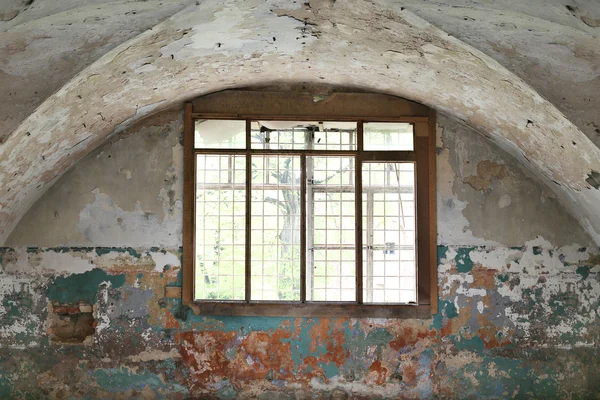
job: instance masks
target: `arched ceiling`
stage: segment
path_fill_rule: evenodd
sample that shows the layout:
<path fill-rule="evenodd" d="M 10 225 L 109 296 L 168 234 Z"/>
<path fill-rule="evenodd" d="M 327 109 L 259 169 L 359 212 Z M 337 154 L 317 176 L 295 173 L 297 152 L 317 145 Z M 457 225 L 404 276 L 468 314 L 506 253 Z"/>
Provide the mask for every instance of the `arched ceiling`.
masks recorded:
<path fill-rule="evenodd" d="M 335 86 L 350 86 L 402 96 L 444 111 L 469 124 L 520 160 L 552 189 L 599 244 L 600 240 L 600 149 L 554 106 L 518 77 L 481 52 L 426 22 L 402 6 L 393 2 L 315 0 L 303 5 L 292 1 L 246 1 L 242 2 L 209 0 L 192 6 L 110 51 L 82 71 L 48 98 L 15 129 L 0 148 L 0 241 L 4 241 L 21 217 L 43 192 L 67 169 L 111 135 L 154 112 L 177 104 L 188 98 L 231 87 L 280 82 L 323 82 Z M 581 30 L 577 35 L 589 35 Z"/>

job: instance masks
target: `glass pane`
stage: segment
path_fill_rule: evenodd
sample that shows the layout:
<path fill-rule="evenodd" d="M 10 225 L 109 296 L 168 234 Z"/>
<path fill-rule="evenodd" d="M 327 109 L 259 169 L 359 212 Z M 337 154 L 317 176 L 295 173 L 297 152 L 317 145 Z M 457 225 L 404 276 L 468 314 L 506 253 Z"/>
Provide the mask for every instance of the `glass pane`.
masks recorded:
<path fill-rule="evenodd" d="M 246 124 L 246 120 L 195 120 L 195 148 L 218 148 L 241 149 L 246 148 L 246 142 L 245 138 Z"/>
<path fill-rule="evenodd" d="M 395 150 L 410 151 L 414 150 L 413 135 L 413 125 L 408 123 L 372 123 L 364 123 L 363 127 L 364 135 L 364 141 L 363 145 L 364 149 L 369 151 L 378 150 Z"/>
<path fill-rule="evenodd" d="M 353 157 L 307 157 L 307 301 L 356 301 L 355 270 L 355 194 L 354 177 L 355 165 Z"/>
<path fill-rule="evenodd" d="M 300 202 L 300 157 L 277 155 L 271 156 L 252 156 L 251 209 L 251 300 L 260 300 L 300 301 L 300 221 L 301 217 Z"/>
<path fill-rule="evenodd" d="M 415 189 L 414 178 L 415 172 L 413 163 L 364 163 L 362 172 L 363 186 L 363 267 L 364 290 L 363 295 L 364 303 L 415 303 L 417 298 L 415 223 Z"/>
<path fill-rule="evenodd" d="M 245 296 L 245 156 L 223 155 L 197 155 L 196 202 L 196 226 L 195 298 L 217 300 L 244 300 Z"/>
<path fill-rule="evenodd" d="M 276 150 L 287 149 L 342 150 L 356 150 L 356 122 L 334 122 L 302 121 L 253 121 L 251 125 L 251 145 L 253 149 L 267 149 Z"/>

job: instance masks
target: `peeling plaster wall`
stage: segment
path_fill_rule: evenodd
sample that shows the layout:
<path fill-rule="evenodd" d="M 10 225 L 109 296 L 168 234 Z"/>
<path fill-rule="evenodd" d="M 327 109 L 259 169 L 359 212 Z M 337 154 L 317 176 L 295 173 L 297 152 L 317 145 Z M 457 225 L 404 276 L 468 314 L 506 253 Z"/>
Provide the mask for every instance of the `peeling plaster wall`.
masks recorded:
<path fill-rule="evenodd" d="M 72 79 L 47 99 L 8 136 L 0 151 L 0 238 L 3 242 L 29 208 L 71 166 L 110 137 L 150 114 L 178 104 L 184 99 L 226 88 L 275 82 L 326 82 L 335 86 L 351 86 L 402 96 L 444 111 L 474 127 L 522 162 L 534 174 L 545 182 L 594 239 L 600 244 L 600 192 L 587 180 L 600 170 L 600 149 L 552 104 L 525 82 L 484 53 L 420 18 L 397 2 L 380 0 L 375 2 L 315 0 L 309 4 L 279 0 L 242 2 L 206 0 L 184 10 L 107 53 Z M 574 40 L 585 45 L 573 52 L 582 56 L 580 62 L 569 64 L 570 57 L 549 57 L 562 62 L 547 68 L 566 73 L 566 65 L 576 65 L 578 73 L 566 76 L 560 87 L 569 91 L 575 78 L 591 87 L 595 83 L 597 42 L 586 27 L 571 35 L 558 52 L 561 56 Z M 552 33 L 558 17 L 541 23 Z M 594 93 L 586 101 L 598 101 Z M 578 12 L 589 12 L 583 6 Z"/>
<path fill-rule="evenodd" d="M 598 248 L 577 222 L 561 205 L 554 194 L 534 176 L 517 162 L 470 128 L 450 118 L 441 116 L 439 121 L 437 142 L 438 204 L 438 242 L 443 244 L 462 245 L 492 245 L 519 246 L 542 236 L 557 247 L 576 243 L 585 247 Z"/>
<path fill-rule="evenodd" d="M 399 398 L 598 398 L 600 394 L 600 301 L 599 201 L 600 89 L 600 4 L 598 0 L 456 1 L 445 3 L 433 0 L 385 1 L 259 1 L 5 0 L 0 6 L 0 238 L 7 247 L 0 248 L 0 398 Z M 231 86 L 302 81 L 359 87 L 400 95 L 440 108 L 456 118 L 440 115 L 438 131 L 438 253 L 439 313 L 428 320 L 200 317 L 164 295 L 166 286 L 181 286 L 182 169 L 181 116 L 179 109 L 148 115 L 179 104 L 183 99 Z M 55 344 L 57 323 L 84 314 L 94 320 L 93 333 L 78 344 Z"/>
<path fill-rule="evenodd" d="M 197 317 L 178 300 L 164 298 L 165 286 L 181 286 L 181 248 L 182 116 L 177 109 L 148 118 L 106 144 L 69 171 L 30 209 L 0 253 L 0 397 L 103 398 L 258 398 L 262 399 L 351 398 L 593 398 L 598 396 L 600 320 L 600 259 L 598 249 L 577 222 L 537 179 L 521 168 L 518 162 L 462 123 L 441 114 L 438 119 L 438 277 L 441 311 L 429 320 L 224 317 Z M 61 305 L 92 304 L 96 332 L 80 345 L 53 344 L 48 333 L 51 314 Z"/>
<path fill-rule="evenodd" d="M 5 101 L 0 101 L 0 145 L 15 128 L 45 100 L 75 75 L 114 47 L 136 36 L 189 5 L 192 1 L 170 0 L 121 1 L 106 0 L 94 1 L 51 0 L 47 1 L 18 0 L 3 0 L 0 5 L 0 93 Z"/>
<path fill-rule="evenodd" d="M 4 398 L 16 397 L 87 398 L 181 398 L 196 397 L 284 399 L 325 398 L 429 398 L 434 396 L 456 398 L 593 398 L 598 395 L 599 367 L 598 338 L 599 275 L 588 250 L 571 247 L 554 247 L 540 241 L 516 248 L 501 246 L 440 246 L 438 253 L 441 310 L 432 319 L 424 320 L 196 317 L 177 300 L 162 297 L 166 285 L 180 286 L 179 265 L 156 263 L 151 253 L 181 255 L 180 250 L 128 248 L 58 248 L 2 249 L 2 284 L 0 288 L 0 313 L 4 321 L 0 333 L 0 395 Z M 62 345 L 50 342 L 44 328 L 50 305 L 55 301 L 77 303 L 83 298 L 94 298 L 96 329 L 86 345 Z M 72 259 L 95 263 L 93 269 L 82 268 L 78 273 L 62 274 L 44 267 L 46 258 L 52 259 L 56 253 L 68 253 Z"/>
<path fill-rule="evenodd" d="M 146 120 L 132 130 L 126 131 L 109 142 L 68 173 L 44 195 L 44 200 L 35 204 L 8 242 L 8 246 L 61 246 L 65 245 L 86 246 L 161 246 L 179 247 L 182 242 L 183 153 L 182 138 L 183 123 L 180 110 L 164 112 Z"/>
<path fill-rule="evenodd" d="M 496 0 L 492 2 L 483 2 L 468 0 L 455 0 L 445 3 L 433 0 L 407 2 L 406 7 L 450 34 L 469 44 L 493 58 L 528 83 L 545 98 L 555 105 L 598 146 L 600 146 L 600 116 L 597 111 L 600 100 L 600 40 L 600 0 L 571 1 L 547 0 L 541 4 L 534 1 L 521 2 L 509 0 Z"/>
<path fill-rule="evenodd" d="M 183 173 L 182 119 L 180 110 L 172 110 L 150 117 L 110 141 L 63 176 L 29 211 L 7 241 L 7 246 L 149 246 L 176 247 L 181 246 Z M 594 247 L 594 243 L 570 214 L 560 205 L 555 195 L 526 170 L 522 169 L 518 162 L 467 126 L 442 114 L 439 118 L 437 147 L 438 183 L 439 242 L 448 245 L 495 245 L 518 246 L 542 236 L 556 246 L 575 244 L 585 247 Z M 501 173 L 494 174 L 487 170 L 494 165 Z"/>

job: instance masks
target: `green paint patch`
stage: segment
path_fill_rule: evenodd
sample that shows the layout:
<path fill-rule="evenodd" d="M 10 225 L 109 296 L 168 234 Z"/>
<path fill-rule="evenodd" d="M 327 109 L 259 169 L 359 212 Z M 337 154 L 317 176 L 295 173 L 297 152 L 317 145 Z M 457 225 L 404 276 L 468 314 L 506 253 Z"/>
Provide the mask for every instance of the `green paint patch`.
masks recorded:
<path fill-rule="evenodd" d="M 479 336 L 475 336 L 470 339 L 466 339 L 460 335 L 460 340 L 456 339 L 453 339 L 453 342 L 458 349 L 461 350 L 479 351 L 483 351 L 485 347 L 483 340 Z"/>
<path fill-rule="evenodd" d="M 331 379 L 338 375 L 339 375 L 340 371 L 338 367 L 335 364 L 331 363 L 326 363 L 328 364 L 322 363 L 318 363 L 319 367 L 321 368 L 325 375 L 328 379 Z"/>
<path fill-rule="evenodd" d="M 442 260 L 446 259 L 447 256 L 448 246 L 439 245 L 437 248 L 438 265 L 439 264 L 441 264 Z"/>
<path fill-rule="evenodd" d="M 13 398 L 12 393 L 12 386 L 11 382 L 6 375 L 6 374 L 1 371 L 0 372 L 0 398 L 4 399 L 8 399 Z"/>
<path fill-rule="evenodd" d="M 463 384 L 463 397 L 492 398 L 505 398 L 508 391 L 515 398 L 560 398 L 558 390 L 558 375 L 564 372 L 559 368 L 552 368 L 548 366 L 536 367 L 522 360 L 494 356 L 490 356 L 487 352 L 477 352 L 483 361 L 479 363 L 470 363 L 463 367 L 460 371 L 456 371 L 458 380 Z M 471 382 L 472 375 L 478 381 L 475 387 Z M 492 376 L 489 371 L 494 371 Z"/>
<path fill-rule="evenodd" d="M 587 279 L 590 273 L 590 268 L 586 266 L 581 266 L 576 269 L 576 273 L 580 275 L 581 276 L 583 280 Z"/>
<path fill-rule="evenodd" d="M 438 314 L 433 315 L 432 322 L 430 328 L 438 331 L 442 329 L 442 324 L 444 317 L 449 318 L 455 318 L 458 316 L 458 312 L 454 304 L 447 300 L 440 300 L 438 304 L 439 304 L 438 310 Z"/>
<path fill-rule="evenodd" d="M 457 248 L 457 254 L 455 258 L 456 266 L 458 271 L 462 273 L 467 273 L 471 271 L 473 267 L 473 263 L 470 257 L 470 253 L 474 248 Z"/>
<path fill-rule="evenodd" d="M 15 321 L 28 313 L 33 312 L 33 298 L 28 292 L 14 292 L 13 293 L 9 293 L 4 296 L 1 303 L 4 310 L 6 311 L 2 321 L 4 325 L 8 326 L 12 325 Z"/>
<path fill-rule="evenodd" d="M 383 348 L 388 346 L 390 342 L 394 337 L 387 329 L 378 328 L 371 331 L 367 335 L 364 340 L 364 350 L 366 351 L 368 347 L 370 347 L 374 345 Z"/>
<path fill-rule="evenodd" d="M 77 303 L 81 301 L 91 304 L 95 303 L 100 284 L 104 282 L 110 282 L 113 288 L 121 287 L 125 282 L 126 278 L 124 274 L 120 275 L 109 275 L 103 270 L 97 268 L 81 274 L 75 274 L 64 277 L 60 276 L 55 279 L 53 283 L 49 286 L 47 294 L 48 299 L 64 304 Z"/>
<path fill-rule="evenodd" d="M 41 340 L 38 329 L 39 329 L 38 323 L 31 317 L 39 311 L 36 310 L 40 305 L 34 301 L 33 294 L 26 290 L 18 292 L 10 292 L 5 294 L 1 299 L 0 308 L 3 312 L 2 319 L 2 326 L 11 327 L 0 340 L 3 344 L 7 341 L 14 345 L 27 347 L 39 343 Z"/>
<path fill-rule="evenodd" d="M 210 331 L 223 331 L 225 332 L 238 331 L 244 334 L 253 331 L 273 331 L 281 328 L 286 325 L 293 326 L 293 318 L 267 317 L 247 317 L 225 316 L 218 316 L 210 317 L 195 315 L 188 307 L 185 314 L 185 319 L 181 318 L 183 323 L 182 329 L 199 329 Z M 181 302 L 178 298 L 176 301 L 172 301 L 169 308 L 172 314 L 183 317 L 181 314 Z"/>
<path fill-rule="evenodd" d="M 538 246 L 534 246 L 532 249 L 534 255 L 541 255 L 543 251 L 543 249 L 542 248 Z"/>
<path fill-rule="evenodd" d="M 370 331 L 365 335 L 365 333 L 358 330 L 357 335 L 353 335 L 351 339 L 347 339 L 346 346 L 354 357 L 357 357 L 361 360 L 375 348 L 374 354 L 380 359 L 389 348 L 389 343 L 393 340 L 394 336 L 387 329 L 381 328 L 377 328 Z"/>
<path fill-rule="evenodd" d="M 342 366 L 341 371 L 335 374 L 342 375 L 352 382 L 359 379 L 367 374 L 370 366 L 373 358 L 381 360 L 385 358 L 390 350 L 389 342 L 395 337 L 386 329 L 378 327 L 366 332 L 361 329 L 359 324 L 347 324 L 344 335 L 344 351 L 348 351 L 348 357 Z M 334 373 L 333 368 L 329 373 Z M 329 372 L 323 371 L 327 374 Z"/>
<path fill-rule="evenodd" d="M 437 331 L 441 330 L 441 326 L 443 317 L 441 312 L 442 308 L 441 303 L 440 301 L 440 306 L 438 312 L 438 313 L 433 316 L 432 321 L 430 328 Z"/>
<path fill-rule="evenodd" d="M 458 317 L 459 314 L 457 309 L 454 303 L 446 301 L 444 305 L 444 313 L 446 317 L 450 319 Z"/>
<path fill-rule="evenodd" d="M 298 367 L 303 364 L 305 358 L 311 355 L 318 356 L 317 348 L 314 355 L 310 350 L 311 339 L 309 335 L 310 330 L 314 326 L 318 319 L 313 319 L 315 320 L 309 321 L 303 320 L 301 324 L 301 329 L 297 337 L 298 338 L 294 338 L 293 343 L 291 347 L 291 352 L 292 360 L 294 364 L 294 368 L 297 372 Z"/>
<path fill-rule="evenodd" d="M 99 387 L 108 392 L 124 392 L 130 390 L 141 390 L 148 386 L 154 390 L 160 389 L 173 390 L 172 385 L 163 383 L 159 376 L 153 373 L 148 372 L 132 373 L 131 369 L 121 368 L 113 368 L 109 369 L 102 369 L 93 371 L 90 375 L 94 378 Z"/>
<path fill-rule="evenodd" d="M 39 249 L 37 250 L 40 252 L 49 252 L 62 253 L 81 252 L 85 252 L 85 253 L 94 251 L 95 248 L 91 247 L 51 247 L 53 248 Z"/>
<path fill-rule="evenodd" d="M 509 279 L 509 274 L 498 274 L 497 277 L 500 282 L 506 283 Z"/>
<path fill-rule="evenodd" d="M 215 393 L 218 399 L 235 399 L 239 396 L 232 384 L 228 381 L 227 380 L 226 385 L 225 385 Z"/>

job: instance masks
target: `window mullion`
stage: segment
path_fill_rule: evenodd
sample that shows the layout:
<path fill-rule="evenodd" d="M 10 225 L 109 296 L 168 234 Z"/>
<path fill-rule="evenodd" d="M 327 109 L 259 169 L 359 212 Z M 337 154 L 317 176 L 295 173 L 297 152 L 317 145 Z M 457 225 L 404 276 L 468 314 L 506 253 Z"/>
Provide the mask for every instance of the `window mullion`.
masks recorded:
<path fill-rule="evenodd" d="M 372 190 L 367 191 L 367 218 L 366 237 L 367 241 L 366 246 L 367 259 L 366 266 L 366 289 L 367 295 L 366 302 L 371 303 L 373 302 L 373 295 L 374 283 L 373 279 L 374 273 L 374 251 L 373 246 L 374 224 L 374 194 Z"/>
<path fill-rule="evenodd" d="M 355 250 L 356 268 L 355 266 L 356 278 L 356 300 L 358 304 L 363 304 L 363 267 L 362 224 L 362 157 L 361 157 L 363 149 L 363 122 L 358 120 L 357 127 L 357 148 L 358 154 L 355 163 Z"/>
<path fill-rule="evenodd" d="M 307 291 L 310 295 L 310 300 L 314 300 L 314 260 L 315 256 L 314 241 L 314 217 L 315 209 L 314 182 L 313 184 L 314 176 L 314 160 L 308 157 L 307 162 L 307 216 L 306 214 L 307 227 Z"/>
<path fill-rule="evenodd" d="M 300 159 L 301 165 L 301 171 L 300 178 L 301 182 L 300 189 L 300 206 L 301 212 L 300 221 L 301 225 L 300 230 L 300 239 L 301 243 L 300 256 L 300 300 L 302 303 L 306 303 L 307 284 L 306 286 L 307 274 L 307 218 L 306 196 L 307 176 L 307 164 L 306 155 L 302 155 Z"/>
<path fill-rule="evenodd" d="M 248 302 L 251 300 L 251 190 L 252 168 L 252 162 L 250 149 L 251 137 L 251 121 L 246 119 L 246 176 L 245 190 L 246 196 L 245 201 L 245 214 L 246 218 L 245 223 L 245 295 L 245 301 Z"/>

